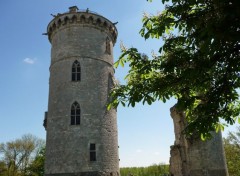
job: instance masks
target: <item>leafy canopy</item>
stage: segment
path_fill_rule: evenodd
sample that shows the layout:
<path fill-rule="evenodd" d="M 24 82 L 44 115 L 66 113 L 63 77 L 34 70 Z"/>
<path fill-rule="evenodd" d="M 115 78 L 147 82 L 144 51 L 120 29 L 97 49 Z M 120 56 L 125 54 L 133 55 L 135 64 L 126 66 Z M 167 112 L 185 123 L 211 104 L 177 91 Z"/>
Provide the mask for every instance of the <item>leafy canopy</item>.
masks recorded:
<path fill-rule="evenodd" d="M 135 107 L 135 103 L 141 102 L 150 104 L 155 101 L 160 100 L 165 102 L 172 97 L 177 98 L 177 108 L 182 111 L 186 111 L 186 117 L 188 124 L 186 130 L 187 134 L 201 134 L 204 138 L 210 136 L 209 131 L 224 129 L 224 124 L 220 123 L 219 118 L 223 119 L 226 123 L 232 125 L 237 119 L 240 123 L 239 115 L 240 111 L 239 100 L 240 74 L 240 9 L 240 0 L 191 0 L 162 0 L 163 3 L 169 3 L 161 13 L 153 16 L 144 15 L 143 20 L 143 26 L 139 33 L 146 39 L 153 38 L 163 38 L 164 42 L 163 46 L 159 46 L 159 55 L 154 55 L 150 58 L 140 52 L 135 48 L 128 48 L 122 47 L 122 54 L 119 59 L 115 64 L 115 68 L 128 62 L 130 69 L 126 77 L 127 85 L 116 85 L 111 94 L 112 101 L 107 108 L 116 107 L 120 103 L 124 106 L 126 105 Z"/>

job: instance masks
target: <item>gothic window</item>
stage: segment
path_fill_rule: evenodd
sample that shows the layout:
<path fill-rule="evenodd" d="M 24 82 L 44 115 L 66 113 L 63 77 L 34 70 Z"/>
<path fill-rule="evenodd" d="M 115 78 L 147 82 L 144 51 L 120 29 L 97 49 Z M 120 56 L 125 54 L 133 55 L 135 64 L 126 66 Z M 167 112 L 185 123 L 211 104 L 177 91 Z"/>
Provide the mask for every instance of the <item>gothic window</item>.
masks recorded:
<path fill-rule="evenodd" d="M 93 143 L 91 143 L 90 146 L 90 161 L 96 161 L 96 145 Z"/>
<path fill-rule="evenodd" d="M 109 73 L 108 78 L 107 94 L 108 97 L 107 98 L 108 102 L 111 102 L 112 100 L 111 96 L 110 95 L 111 90 L 114 88 L 114 79 L 111 73 Z"/>
<path fill-rule="evenodd" d="M 114 85 L 113 79 L 113 75 L 112 77 L 111 73 L 109 73 L 108 78 L 108 94 L 109 94 Z"/>
<path fill-rule="evenodd" d="M 106 51 L 105 52 L 110 55 L 111 53 L 110 45 L 110 41 L 108 37 L 106 39 Z"/>
<path fill-rule="evenodd" d="M 71 107 L 71 125 L 80 125 L 80 116 L 81 112 L 80 109 L 80 105 L 76 102 L 74 102 Z"/>
<path fill-rule="evenodd" d="M 72 81 L 80 81 L 81 79 L 81 68 L 80 63 L 76 60 L 75 60 L 72 66 Z"/>

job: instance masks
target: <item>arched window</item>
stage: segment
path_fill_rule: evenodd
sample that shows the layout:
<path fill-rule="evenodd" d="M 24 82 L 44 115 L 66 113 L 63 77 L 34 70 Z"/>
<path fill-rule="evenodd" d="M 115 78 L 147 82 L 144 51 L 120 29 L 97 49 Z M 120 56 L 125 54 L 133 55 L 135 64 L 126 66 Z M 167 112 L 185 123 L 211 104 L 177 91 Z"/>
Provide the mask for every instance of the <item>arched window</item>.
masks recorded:
<path fill-rule="evenodd" d="M 80 125 L 80 117 L 81 113 L 80 106 L 77 102 L 74 102 L 71 107 L 71 125 Z"/>
<path fill-rule="evenodd" d="M 80 81 L 81 79 L 81 68 L 80 63 L 76 60 L 75 60 L 72 66 L 72 81 Z"/>
<path fill-rule="evenodd" d="M 110 55 L 111 53 L 110 41 L 108 37 L 106 39 L 106 51 L 105 52 Z"/>
<path fill-rule="evenodd" d="M 109 73 L 108 78 L 108 95 L 114 86 L 113 77 L 111 73 Z"/>
<path fill-rule="evenodd" d="M 108 78 L 107 94 L 107 101 L 110 102 L 111 102 L 112 99 L 111 98 L 110 93 L 114 85 L 113 81 L 113 77 L 112 77 L 111 73 L 109 73 Z"/>

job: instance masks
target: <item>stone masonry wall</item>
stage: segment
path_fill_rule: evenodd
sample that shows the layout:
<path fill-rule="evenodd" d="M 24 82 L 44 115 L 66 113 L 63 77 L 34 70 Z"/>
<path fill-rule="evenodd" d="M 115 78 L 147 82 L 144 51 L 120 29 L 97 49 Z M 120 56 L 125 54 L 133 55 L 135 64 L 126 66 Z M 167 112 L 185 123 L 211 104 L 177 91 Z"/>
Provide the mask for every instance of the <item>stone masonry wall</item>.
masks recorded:
<path fill-rule="evenodd" d="M 108 100 L 109 86 L 109 78 L 114 79 L 113 60 L 112 48 L 115 41 L 112 34 L 103 28 L 102 30 L 93 23 L 86 20 L 80 22 L 80 17 L 89 16 L 103 21 L 107 19 L 95 14 L 88 14 L 79 12 L 73 13 L 79 17 L 79 21 L 69 19 L 74 15 L 71 13 L 67 13 L 54 18 L 50 23 L 48 27 L 48 33 L 50 41 L 52 44 L 49 89 L 49 98 L 47 124 L 46 128 L 47 132 L 46 152 L 45 173 L 46 176 L 70 176 L 74 175 L 83 176 L 117 176 L 119 172 L 118 141 L 116 109 L 106 111 L 106 105 Z M 70 121 L 71 105 L 76 101 L 80 104 L 81 112 L 81 125 L 70 125 Z M 81 81 L 71 81 L 72 64 L 76 60 L 81 64 Z M 89 149 L 90 143 L 96 144 L 96 161 L 90 161 L 90 153 Z M 106 39 L 110 40 L 110 53 L 106 53 Z M 58 26 L 51 28 L 56 22 Z M 59 19 L 63 19 L 60 24 Z M 106 24 L 110 25 L 109 20 Z"/>
<path fill-rule="evenodd" d="M 185 113 L 177 111 L 175 106 L 171 108 L 171 115 L 173 119 L 174 124 L 175 138 L 175 142 L 173 146 L 171 146 L 171 150 L 170 155 L 171 153 L 170 164 L 170 175 L 173 176 L 228 176 L 228 175 L 223 147 L 222 140 L 221 132 L 217 133 L 213 132 L 212 133 L 213 138 L 211 140 L 203 141 L 199 138 L 195 138 L 187 139 L 183 132 L 183 131 L 186 126 Z"/>

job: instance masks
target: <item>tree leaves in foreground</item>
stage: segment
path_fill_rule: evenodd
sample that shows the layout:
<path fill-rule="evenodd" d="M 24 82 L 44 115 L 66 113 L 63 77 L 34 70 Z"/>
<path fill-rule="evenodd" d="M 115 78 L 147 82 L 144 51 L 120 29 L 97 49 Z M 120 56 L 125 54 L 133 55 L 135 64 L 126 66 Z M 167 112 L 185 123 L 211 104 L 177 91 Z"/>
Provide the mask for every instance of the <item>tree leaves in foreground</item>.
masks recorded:
<path fill-rule="evenodd" d="M 239 176 L 240 174 L 240 138 L 240 127 L 239 125 L 236 132 L 230 132 L 227 137 L 228 138 L 224 138 L 224 146 L 226 158 L 228 170 L 230 176 Z"/>
<path fill-rule="evenodd" d="M 185 111 L 188 124 L 185 133 L 190 134 L 194 133 L 199 134 L 204 138 L 210 136 L 209 131 L 220 130 L 224 129 L 224 124 L 234 124 L 237 120 L 240 122 L 239 114 L 240 110 L 239 100 L 240 74 L 240 2 L 239 0 L 167 0 L 162 0 L 163 3 L 169 3 L 161 13 L 153 16 L 144 15 L 143 20 L 143 26 L 139 33 L 146 39 L 153 38 L 163 38 L 164 42 L 163 46 L 159 46 L 159 54 L 152 55 L 152 58 L 142 54 L 135 48 L 128 49 L 122 46 L 122 54 L 114 66 L 129 64 L 130 69 L 126 78 L 126 85 L 117 85 L 112 91 L 112 102 L 107 108 L 116 107 L 120 103 L 124 106 L 126 104 L 133 107 L 139 102 L 151 104 L 152 102 L 160 100 L 165 102 L 172 97 L 177 98 L 177 108 L 182 111 Z M 218 119 L 223 119 L 223 123 Z"/>
<path fill-rule="evenodd" d="M 30 164 L 35 157 L 40 151 L 40 150 L 44 145 L 44 141 L 30 134 L 23 136 L 19 139 L 12 141 L 0 144 L 0 175 L 3 176 L 25 176 L 30 175 L 28 167 L 29 169 Z"/>

